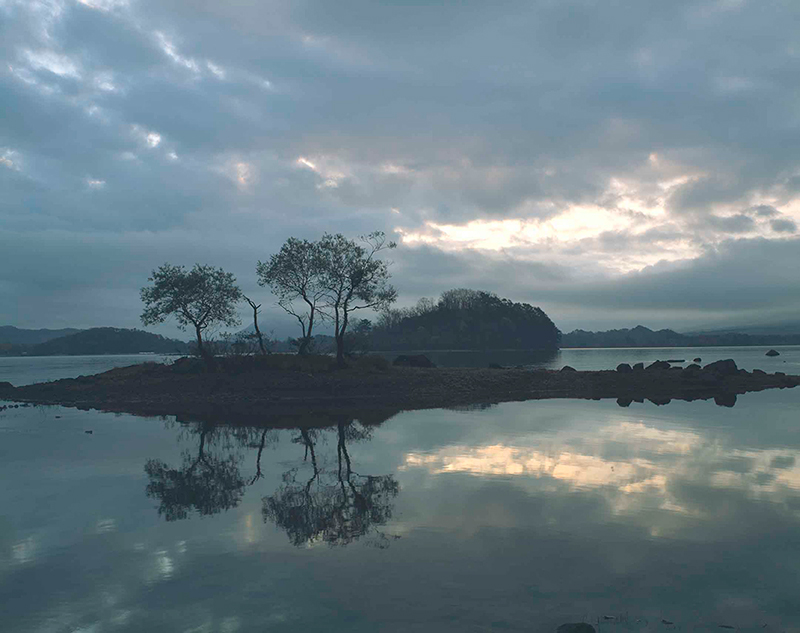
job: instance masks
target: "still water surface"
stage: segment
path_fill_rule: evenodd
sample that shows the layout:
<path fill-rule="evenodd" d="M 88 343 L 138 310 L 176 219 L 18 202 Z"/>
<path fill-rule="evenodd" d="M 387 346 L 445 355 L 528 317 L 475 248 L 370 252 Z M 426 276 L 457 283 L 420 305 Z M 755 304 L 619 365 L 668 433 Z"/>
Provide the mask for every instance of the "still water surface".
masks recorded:
<path fill-rule="evenodd" d="M 592 620 L 601 631 L 720 630 L 720 625 L 755 631 L 800 631 L 800 389 L 747 394 L 731 409 L 704 402 L 618 406 L 612 401 L 557 400 L 503 404 L 482 409 L 404 412 L 384 421 L 318 418 L 319 428 L 260 429 L 251 427 L 215 426 L 50 407 L 11 408 L 0 413 L 0 631 L 220 631 L 553 631 L 560 622 Z"/>

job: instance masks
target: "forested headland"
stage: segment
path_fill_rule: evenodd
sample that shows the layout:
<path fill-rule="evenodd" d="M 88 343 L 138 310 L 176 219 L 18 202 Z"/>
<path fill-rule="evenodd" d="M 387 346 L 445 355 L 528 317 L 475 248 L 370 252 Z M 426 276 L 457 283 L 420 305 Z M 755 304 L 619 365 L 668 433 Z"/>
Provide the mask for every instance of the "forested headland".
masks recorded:
<path fill-rule="evenodd" d="M 494 293 L 461 288 L 445 291 L 438 300 L 423 298 L 413 308 L 385 310 L 379 317 L 369 333 L 370 347 L 375 350 L 461 350 L 508 349 L 553 350 L 559 347 L 560 331 L 541 308 L 499 297 Z"/>

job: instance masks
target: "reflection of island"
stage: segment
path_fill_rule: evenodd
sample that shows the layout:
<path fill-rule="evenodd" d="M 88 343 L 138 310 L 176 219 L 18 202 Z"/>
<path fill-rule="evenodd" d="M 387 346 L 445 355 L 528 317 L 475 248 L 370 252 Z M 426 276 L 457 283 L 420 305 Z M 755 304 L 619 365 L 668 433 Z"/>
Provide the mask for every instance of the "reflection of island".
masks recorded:
<path fill-rule="evenodd" d="M 346 545 L 374 530 L 382 545 L 387 537 L 376 529 L 388 521 L 392 512 L 392 501 L 399 491 L 399 486 L 393 475 L 367 476 L 354 473 L 346 443 L 367 440 L 371 435 L 371 430 L 360 425 L 342 421 L 336 425 L 337 466 L 335 471 L 321 468 L 318 462 L 315 447 L 317 434 L 303 429 L 297 441 L 305 446 L 304 462 L 310 461 L 312 469 L 311 477 L 303 483 L 298 481 L 298 468 L 292 469 L 284 474 L 284 483 L 272 496 L 264 497 L 262 510 L 265 521 L 272 521 L 286 531 L 292 543 L 297 546 L 319 541 L 334 545 Z"/>
<path fill-rule="evenodd" d="M 339 419 L 333 427 L 319 428 L 298 427 L 299 435 L 291 440 L 304 446 L 303 463 L 311 466 L 311 476 L 300 484 L 299 466 L 283 473 L 283 483 L 274 494 L 264 497 L 262 510 L 265 521 L 271 521 L 286 531 L 292 543 L 297 546 L 320 540 L 331 545 L 345 545 L 373 532 L 379 546 L 385 545 L 387 537 L 378 530 L 391 518 L 393 498 L 399 493 L 399 485 L 393 475 L 372 476 L 357 474 L 354 469 L 347 444 L 371 439 L 372 429 L 348 417 Z M 181 466 L 174 468 L 158 459 L 148 460 L 144 468 L 149 480 L 146 495 L 159 500 L 158 513 L 168 521 L 186 519 L 193 511 L 203 516 L 212 515 L 238 506 L 247 487 L 264 478 L 261 465 L 265 445 L 278 441 L 278 431 L 254 427 L 233 427 L 203 423 L 191 423 L 184 426 L 190 436 L 196 438 L 197 449 L 183 452 Z M 329 468 L 319 459 L 317 446 L 330 432 L 335 436 L 336 468 Z M 240 468 L 247 450 L 255 450 L 255 474 L 246 480 L 242 475 Z"/>

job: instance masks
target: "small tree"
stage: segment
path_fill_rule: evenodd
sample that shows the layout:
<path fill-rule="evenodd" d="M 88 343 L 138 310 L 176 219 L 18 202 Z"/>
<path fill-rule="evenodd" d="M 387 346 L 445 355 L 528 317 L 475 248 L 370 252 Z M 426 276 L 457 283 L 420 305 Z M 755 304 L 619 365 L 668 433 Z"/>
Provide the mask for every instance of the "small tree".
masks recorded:
<path fill-rule="evenodd" d="M 257 304 L 248 297 L 243 295 L 244 299 L 253 310 L 253 314 L 254 334 L 258 342 L 260 353 L 265 356 L 268 352 L 265 347 L 262 334 L 259 327 L 258 320 L 258 315 L 262 304 Z"/>
<path fill-rule="evenodd" d="M 236 284 L 233 274 L 205 265 L 196 264 L 188 273 L 183 266 L 173 266 L 167 263 L 152 272 L 148 280 L 154 283 L 141 289 L 141 298 L 146 306 L 140 318 L 145 326 L 164 322 L 168 316 L 174 316 L 182 330 L 189 326 L 194 327 L 198 350 L 201 356 L 210 364 L 214 356 L 205 348 L 202 333 L 210 326 L 220 324 L 231 326 L 240 325 L 235 307 L 242 297 L 241 291 Z"/>
<path fill-rule="evenodd" d="M 268 286 L 279 299 L 278 305 L 297 319 L 301 327 L 302 335 L 297 352 L 302 355 L 306 353 L 311 342 L 315 320 L 325 318 L 325 314 L 318 307 L 325 295 L 325 289 L 322 283 L 321 270 L 321 259 L 319 244 L 291 237 L 285 242 L 278 253 L 271 256 L 268 262 L 258 261 L 256 269 L 259 285 Z M 302 307 L 296 306 L 299 301 Z"/>
<path fill-rule="evenodd" d="M 322 258 L 321 267 L 326 309 L 331 311 L 334 324 L 334 333 L 337 351 L 337 362 L 340 367 L 344 365 L 345 337 L 351 313 L 356 310 L 370 308 L 377 310 L 384 310 L 396 300 L 397 292 L 389 283 L 390 274 L 387 263 L 376 258 L 379 252 L 397 247 L 395 243 L 386 241 L 385 233 L 377 231 L 361 238 L 361 244 L 347 238 L 340 234 L 333 235 L 325 234 L 319 243 L 319 251 Z"/>

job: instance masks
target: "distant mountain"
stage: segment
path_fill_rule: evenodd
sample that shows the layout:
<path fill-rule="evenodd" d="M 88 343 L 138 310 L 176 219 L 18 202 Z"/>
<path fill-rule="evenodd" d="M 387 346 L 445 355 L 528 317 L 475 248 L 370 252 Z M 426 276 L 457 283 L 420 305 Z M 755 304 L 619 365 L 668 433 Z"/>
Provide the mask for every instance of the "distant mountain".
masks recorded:
<path fill-rule="evenodd" d="M 639 325 L 631 329 L 624 329 L 596 332 L 577 330 L 562 335 L 561 348 L 611 347 L 690 347 L 800 344 L 800 334 L 749 334 L 738 332 L 723 332 L 683 334 L 667 329 L 656 331 Z"/>
<path fill-rule="evenodd" d="M 143 352 L 166 353 L 188 353 L 188 346 L 185 342 L 134 329 L 104 327 L 85 330 L 29 347 L 26 351 L 27 355 L 36 356 L 65 355 L 132 354 Z"/>
<path fill-rule="evenodd" d="M 53 339 L 77 333 L 82 331 L 74 328 L 54 329 L 23 329 L 10 326 L 0 326 L 0 345 L 35 345 L 43 343 Z"/>

